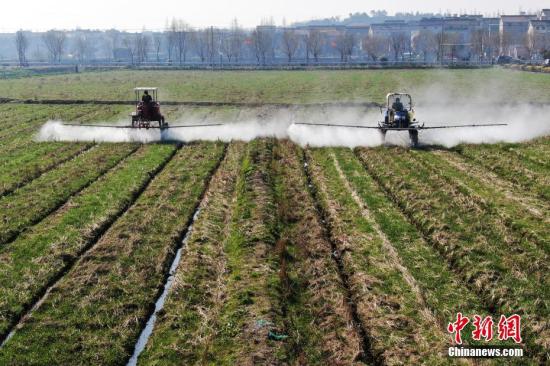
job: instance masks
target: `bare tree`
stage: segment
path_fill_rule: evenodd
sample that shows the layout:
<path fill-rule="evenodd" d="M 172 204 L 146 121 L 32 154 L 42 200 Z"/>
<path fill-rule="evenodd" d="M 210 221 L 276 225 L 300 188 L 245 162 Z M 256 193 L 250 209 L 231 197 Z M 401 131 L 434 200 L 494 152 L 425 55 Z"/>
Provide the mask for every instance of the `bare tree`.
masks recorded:
<path fill-rule="evenodd" d="M 262 27 L 257 27 L 251 34 L 252 41 L 251 42 L 252 51 L 256 58 L 258 64 L 266 65 L 268 60 L 270 56 L 273 51 L 273 38 L 271 32 Z"/>
<path fill-rule="evenodd" d="M 387 49 L 388 40 L 382 36 L 374 34 L 368 36 L 363 39 L 363 50 L 367 53 L 368 57 L 372 59 L 372 61 L 376 61 L 384 55 Z"/>
<path fill-rule="evenodd" d="M 538 56 L 542 56 L 546 51 L 550 49 L 550 36 L 545 32 L 538 32 L 534 29 L 528 33 L 525 38 L 525 45 L 528 50 L 531 57 Z"/>
<path fill-rule="evenodd" d="M 150 48 L 151 42 L 150 37 L 143 32 L 137 33 L 134 37 L 133 50 L 138 64 L 142 63 L 147 61 L 147 54 Z"/>
<path fill-rule="evenodd" d="M 20 31 L 16 32 L 15 39 L 19 63 L 20 66 L 23 67 L 28 65 L 26 55 L 29 45 L 29 41 L 27 36 L 22 30 L 18 30 Z"/>
<path fill-rule="evenodd" d="M 204 64 L 208 57 L 207 33 L 203 30 L 197 30 L 192 33 L 192 43 L 196 54 Z"/>
<path fill-rule="evenodd" d="M 242 55 L 242 46 L 244 42 L 245 38 L 244 32 L 238 23 L 237 19 L 233 19 L 230 30 L 228 36 L 223 38 L 221 41 L 221 49 L 223 53 L 227 58 L 229 62 L 234 61 L 238 62 Z"/>
<path fill-rule="evenodd" d="M 219 45 L 220 45 L 219 38 L 219 31 L 213 28 L 214 27 L 210 27 L 204 30 L 204 35 L 206 47 L 206 53 L 209 64 L 213 65 L 215 58 L 220 52 Z"/>
<path fill-rule="evenodd" d="M 50 61 L 60 63 L 64 49 L 66 40 L 66 32 L 54 30 L 50 30 L 42 35 L 43 42 L 50 55 Z"/>
<path fill-rule="evenodd" d="M 184 21 L 180 19 L 173 19 L 170 28 L 171 35 L 169 37 L 169 42 L 171 41 L 176 52 L 177 58 L 180 64 L 180 65 L 186 62 L 188 50 L 189 50 L 190 36 L 190 28 L 188 24 Z"/>
<path fill-rule="evenodd" d="M 104 43 L 105 53 L 108 59 L 110 60 L 115 57 L 114 52 L 117 47 L 119 47 L 120 39 L 120 32 L 117 30 L 113 29 L 105 32 Z"/>
<path fill-rule="evenodd" d="M 129 54 L 131 63 L 132 65 L 134 64 L 135 52 L 135 48 L 134 50 L 135 44 L 134 37 L 129 35 L 126 35 L 122 40 L 122 44 L 124 48 L 126 48 Z"/>
<path fill-rule="evenodd" d="M 307 54 L 309 59 L 309 53 L 312 54 L 316 63 L 319 62 L 319 58 L 321 54 L 323 45 L 322 33 L 318 30 L 310 30 L 307 35 L 306 44 Z"/>
<path fill-rule="evenodd" d="M 472 32 L 471 37 L 471 50 L 473 55 L 479 60 L 483 60 L 484 56 L 486 37 L 486 32 L 482 29 L 477 29 Z"/>
<path fill-rule="evenodd" d="M 502 32 L 500 35 L 500 54 L 503 55 L 511 55 L 512 37 L 509 32 Z"/>
<path fill-rule="evenodd" d="M 262 56 L 261 48 L 260 43 L 261 45 L 260 36 L 261 38 L 260 32 L 256 29 L 252 31 L 250 40 L 246 43 L 250 46 L 252 53 L 256 59 L 258 66 L 261 62 Z"/>
<path fill-rule="evenodd" d="M 160 62 L 160 54 L 162 47 L 162 42 L 163 38 L 161 34 L 157 33 L 154 33 L 153 38 L 153 44 L 154 50 L 156 54 L 156 61 L 159 62 Z"/>
<path fill-rule="evenodd" d="M 168 57 L 168 61 L 172 63 L 172 54 L 175 48 L 177 35 L 176 37 L 177 31 L 177 22 L 174 18 L 171 23 L 168 26 L 167 24 L 165 32 L 166 38 L 166 49 Z"/>
<path fill-rule="evenodd" d="M 486 44 L 485 51 L 486 55 L 491 61 L 498 55 L 500 38 L 498 33 L 496 32 L 489 32 L 486 39 L 485 46 Z"/>
<path fill-rule="evenodd" d="M 82 33 L 77 35 L 74 41 L 74 51 L 78 60 L 79 64 L 84 64 L 86 60 L 90 58 L 93 49 L 91 41 L 87 35 Z"/>
<path fill-rule="evenodd" d="M 414 51 L 418 54 L 422 54 L 424 62 L 427 62 L 428 55 L 437 53 L 439 46 L 437 36 L 432 31 L 428 30 L 422 30 L 412 38 L 412 42 Z"/>
<path fill-rule="evenodd" d="M 410 37 L 404 32 L 394 32 L 389 36 L 391 48 L 393 51 L 394 56 L 394 60 L 397 61 L 400 56 L 403 61 L 404 59 L 404 53 L 407 47 L 407 45 L 410 41 Z"/>
<path fill-rule="evenodd" d="M 341 62 L 348 62 L 353 52 L 355 42 L 355 38 L 353 34 L 348 32 L 341 32 L 336 38 L 335 44 L 338 51 L 340 55 Z"/>
<path fill-rule="evenodd" d="M 299 44 L 299 40 L 297 36 L 295 30 L 288 29 L 283 32 L 282 42 L 283 48 L 283 53 L 286 54 L 289 65 L 292 61 L 292 59 L 298 48 Z"/>

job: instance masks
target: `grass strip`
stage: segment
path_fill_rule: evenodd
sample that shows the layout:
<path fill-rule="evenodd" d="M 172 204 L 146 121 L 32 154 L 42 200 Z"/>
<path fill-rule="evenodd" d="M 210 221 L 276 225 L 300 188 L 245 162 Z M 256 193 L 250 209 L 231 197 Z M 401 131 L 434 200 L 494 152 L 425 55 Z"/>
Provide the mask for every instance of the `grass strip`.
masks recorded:
<path fill-rule="evenodd" d="M 0 151 L 0 156 L 5 156 L 9 158 L 13 158 L 19 154 L 24 153 L 38 144 L 34 141 L 36 133 L 43 124 L 48 120 L 61 120 L 75 122 L 116 121 L 122 119 L 121 112 L 127 110 L 121 106 L 106 106 L 80 105 L 78 106 L 41 106 L 42 109 L 35 111 L 36 115 L 29 112 L 28 120 L 24 120 L 20 124 L 13 126 L 13 130 L 1 140 Z"/>
<path fill-rule="evenodd" d="M 425 171 L 399 154 L 388 154 L 386 149 L 360 149 L 358 153 L 367 170 L 424 236 L 440 253 L 454 270 L 472 290 L 480 295 L 483 302 L 492 313 L 505 314 L 520 313 L 531 326 L 525 330 L 525 341 L 530 353 L 539 353 L 549 339 L 547 323 L 548 304 L 540 299 L 548 298 L 547 291 L 541 284 L 549 281 L 542 261 L 529 262 L 522 253 L 515 252 L 503 245 L 507 238 L 493 226 L 486 213 L 475 204 L 472 199 L 436 176 Z M 405 150 L 402 154 L 411 154 Z"/>
<path fill-rule="evenodd" d="M 5 345 L 0 351 L 0 364 L 17 364 L 21 363 L 86 365 L 93 364 L 124 364 L 132 354 L 135 342 L 154 305 L 155 298 L 161 289 L 166 278 L 166 271 L 200 201 L 210 177 L 223 154 L 223 145 L 218 143 L 204 143 L 184 147 L 156 177 L 135 203 L 102 237 L 53 288 L 41 305 Z"/>
<path fill-rule="evenodd" d="M 347 191 L 332 160 L 326 150 L 315 149 L 308 152 L 311 172 L 323 208 L 327 215 L 332 235 L 332 239 L 336 244 L 343 267 L 346 273 L 359 317 L 369 336 L 373 355 L 383 363 L 415 363 L 420 361 L 438 363 L 446 363 L 446 357 L 441 353 L 433 350 L 443 350 L 448 338 L 432 320 L 424 316 L 422 309 L 412 288 L 396 265 L 388 262 L 387 255 L 383 240 L 373 226 L 372 222 L 364 217 L 360 208 Z M 424 329 L 420 334 L 414 329 Z"/>
<path fill-rule="evenodd" d="M 133 155 L 120 164 L 117 168 L 102 177 L 80 193 L 72 198 L 60 209 L 26 232 L 13 242 L 0 249 L 0 291 L 3 295 L 0 299 L 0 339 L 7 335 L 8 329 L 15 324 L 25 311 L 31 307 L 51 284 L 61 277 L 81 254 L 96 242 L 102 233 L 131 205 L 157 172 L 172 156 L 175 150 L 173 145 L 155 145 L 144 145 Z"/>
<path fill-rule="evenodd" d="M 71 144 L 61 143 L 40 143 L 13 158 L 4 156 L 0 156 L 0 163 L 3 167 L 0 177 L 0 197 L 4 196 L 11 193 L 16 189 L 35 179 L 43 173 L 69 160 L 75 156 L 91 148 L 94 144 L 84 143 Z"/>
<path fill-rule="evenodd" d="M 285 346 L 285 357 L 283 361 L 287 364 L 334 365 L 364 364 L 367 360 L 362 340 L 347 304 L 347 293 L 340 278 L 337 265 L 332 258 L 332 249 L 309 191 L 307 179 L 302 168 L 302 150 L 288 141 L 281 141 L 275 146 L 274 153 L 273 170 L 275 174 L 275 187 L 278 210 L 280 236 L 277 247 L 279 258 L 280 296 L 283 304 L 282 312 L 285 324 L 285 332 L 290 337 Z"/>
<path fill-rule="evenodd" d="M 501 151 L 493 151 L 489 148 L 485 148 L 485 146 L 460 146 L 455 149 L 458 153 L 476 163 L 481 165 L 494 172 L 499 176 L 516 184 L 527 190 L 536 194 L 546 201 L 550 201 L 550 177 L 547 170 L 542 169 L 539 165 L 529 164 L 515 156 L 510 154 L 506 154 Z"/>
<path fill-rule="evenodd" d="M 271 331 L 277 334 L 283 329 L 280 320 L 278 296 L 277 256 L 275 252 L 275 245 L 277 238 L 277 219 L 275 213 L 276 209 L 273 192 L 273 177 L 270 170 L 273 153 L 274 140 L 253 140 L 247 145 L 248 149 L 240 167 L 236 190 L 237 196 L 229 233 L 224 248 L 227 258 L 226 297 L 214 327 L 215 336 L 208 350 L 207 360 L 223 365 L 246 364 L 274 364 L 281 355 L 282 343 L 268 338 Z"/>
<path fill-rule="evenodd" d="M 12 240 L 26 228 L 37 223 L 63 204 L 73 195 L 88 186 L 138 148 L 138 145 L 130 144 L 102 144 L 68 161 L 57 168 L 48 172 L 11 194 L 0 199 L 0 244 L 4 244 Z"/>
<path fill-rule="evenodd" d="M 244 143 L 233 143 L 229 145 L 226 157 L 213 177 L 208 190 L 200 207 L 200 214 L 194 223 L 175 275 L 174 284 L 170 291 L 163 309 L 159 314 L 153 333 L 144 351 L 139 358 L 139 365 L 160 364 L 203 364 L 208 363 L 210 355 L 208 350 L 216 336 L 214 330 L 226 295 L 227 258 L 224 247 L 228 239 L 229 226 L 236 202 L 235 191 L 240 168 L 246 148 Z"/>
<path fill-rule="evenodd" d="M 530 256 L 532 261 L 539 260 L 549 262 L 550 246 L 550 212 L 541 212 L 546 219 L 541 220 L 541 216 L 535 215 L 515 201 L 508 198 L 491 184 L 487 184 L 457 169 L 440 156 L 432 153 L 416 151 L 409 155 L 402 155 L 426 166 L 432 173 L 442 177 L 449 184 L 455 185 L 463 193 L 474 200 L 487 214 L 491 216 L 494 227 L 500 226 L 502 231 L 509 238 L 505 241 L 516 251 L 521 251 L 526 256 Z"/>

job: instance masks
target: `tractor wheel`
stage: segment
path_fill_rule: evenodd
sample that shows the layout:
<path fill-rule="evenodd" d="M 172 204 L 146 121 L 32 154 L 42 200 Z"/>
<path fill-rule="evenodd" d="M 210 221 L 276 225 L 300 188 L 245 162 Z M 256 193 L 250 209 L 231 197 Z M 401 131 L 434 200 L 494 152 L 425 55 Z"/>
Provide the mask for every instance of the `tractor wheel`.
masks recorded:
<path fill-rule="evenodd" d="M 418 147 L 419 143 L 418 130 L 409 130 L 409 134 L 411 145 L 414 148 Z"/>

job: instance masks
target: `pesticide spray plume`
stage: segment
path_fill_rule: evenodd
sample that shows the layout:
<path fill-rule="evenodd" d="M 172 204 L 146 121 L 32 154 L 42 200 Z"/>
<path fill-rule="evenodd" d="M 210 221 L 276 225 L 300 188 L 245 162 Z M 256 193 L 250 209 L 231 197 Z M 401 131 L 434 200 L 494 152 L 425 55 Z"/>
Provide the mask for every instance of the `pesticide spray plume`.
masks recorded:
<path fill-rule="evenodd" d="M 375 126 L 382 117 L 378 109 L 353 106 L 336 107 L 332 106 L 310 106 L 302 108 L 271 108 L 267 114 L 262 108 L 241 110 L 237 116 L 247 116 L 245 120 L 209 121 L 203 118 L 193 120 L 183 117 L 179 121 L 174 121 L 172 125 L 191 124 L 226 123 L 220 126 L 183 128 L 163 130 L 125 129 L 99 127 L 84 127 L 66 126 L 60 121 L 48 121 L 41 129 L 36 138 L 40 141 L 84 141 L 107 142 L 135 142 L 148 143 L 162 141 L 179 141 L 183 142 L 200 141 L 249 141 L 259 137 L 288 138 L 302 146 L 311 146 L 374 147 L 383 144 L 379 131 L 373 130 L 338 127 L 298 125 L 293 122 L 344 124 Z M 494 92 L 490 103 L 479 103 L 479 98 L 472 93 L 473 97 L 459 100 L 455 96 L 445 95 L 444 90 L 438 87 L 416 92 L 413 96 L 416 106 L 416 118 L 427 126 L 441 126 L 490 123 L 507 123 L 508 126 L 427 130 L 420 133 L 420 145 L 436 145 L 450 147 L 464 143 L 474 144 L 508 142 L 517 143 L 544 136 L 550 135 L 550 105 L 507 105 L 496 101 Z M 386 135 L 386 145 L 409 146 L 408 132 L 390 132 Z M 121 126 L 128 122 L 120 122 Z"/>

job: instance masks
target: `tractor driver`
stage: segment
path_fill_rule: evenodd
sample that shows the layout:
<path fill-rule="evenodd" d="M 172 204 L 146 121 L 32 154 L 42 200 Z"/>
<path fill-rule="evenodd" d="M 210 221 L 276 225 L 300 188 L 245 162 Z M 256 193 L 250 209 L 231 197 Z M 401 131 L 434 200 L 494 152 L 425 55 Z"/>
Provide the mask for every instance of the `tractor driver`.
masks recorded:
<path fill-rule="evenodd" d="M 404 111 L 404 107 L 400 100 L 400 98 L 396 98 L 395 102 L 392 105 L 392 109 L 396 112 L 402 112 Z"/>
<path fill-rule="evenodd" d="M 152 101 L 152 97 L 149 95 L 148 90 L 145 90 L 143 95 L 142 98 L 142 102 L 145 104 L 150 104 Z"/>

